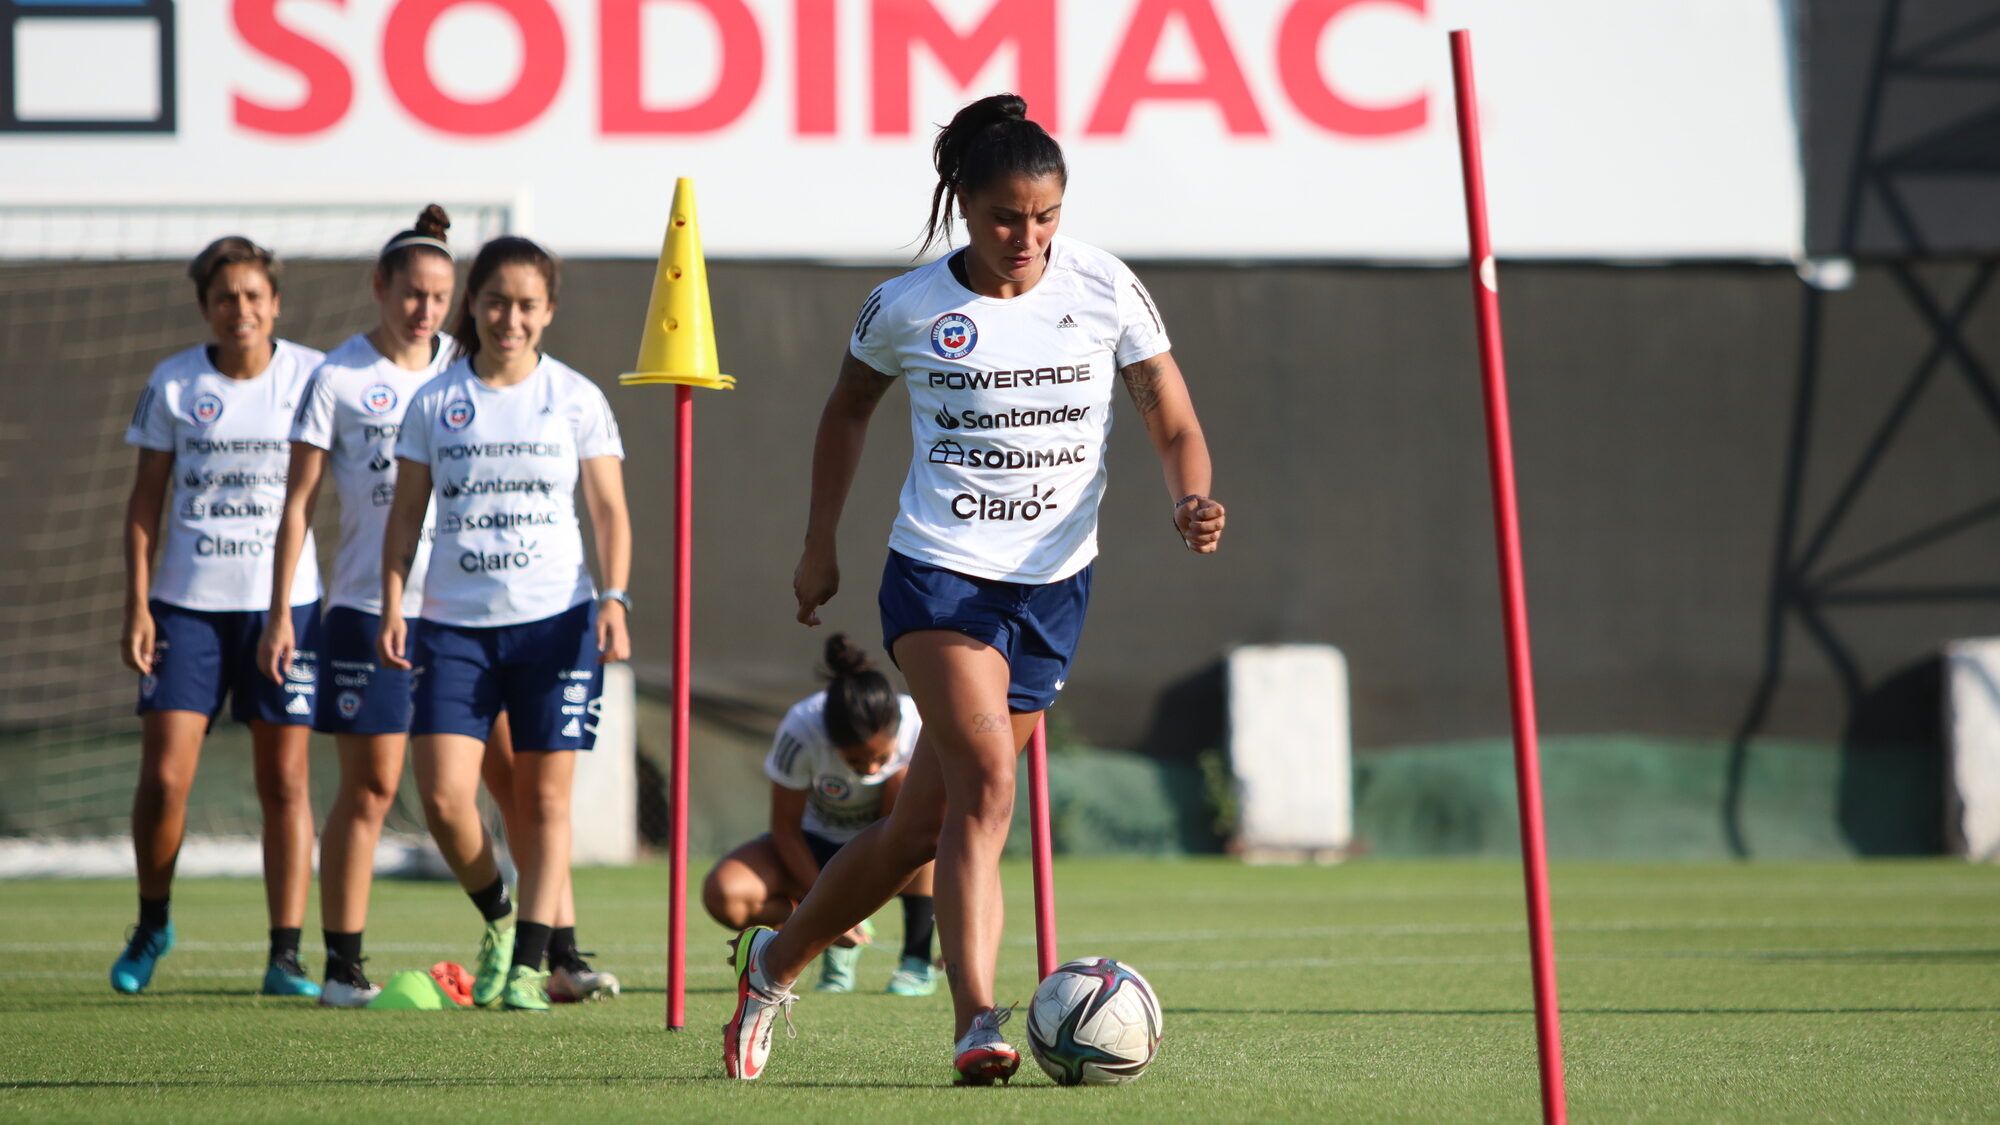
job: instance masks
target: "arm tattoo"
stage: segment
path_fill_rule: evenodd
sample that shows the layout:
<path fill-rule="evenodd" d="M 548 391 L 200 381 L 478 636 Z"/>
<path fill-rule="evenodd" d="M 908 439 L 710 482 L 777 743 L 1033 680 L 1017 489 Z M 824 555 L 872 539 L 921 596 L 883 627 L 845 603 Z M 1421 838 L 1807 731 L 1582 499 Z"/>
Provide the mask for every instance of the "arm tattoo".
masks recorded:
<path fill-rule="evenodd" d="M 1151 415 L 1158 407 L 1160 400 L 1158 385 L 1161 369 L 1153 360 L 1149 359 L 1121 368 L 1121 375 L 1131 398 L 1142 417 Z"/>
<path fill-rule="evenodd" d="M 991 714 L 979 713 L 971 716 L 971 723 L 974 733 L 991 733 L 1001 731 L 1012 731 L 1010 717 L 1005 713 L 995 713 Z"/>

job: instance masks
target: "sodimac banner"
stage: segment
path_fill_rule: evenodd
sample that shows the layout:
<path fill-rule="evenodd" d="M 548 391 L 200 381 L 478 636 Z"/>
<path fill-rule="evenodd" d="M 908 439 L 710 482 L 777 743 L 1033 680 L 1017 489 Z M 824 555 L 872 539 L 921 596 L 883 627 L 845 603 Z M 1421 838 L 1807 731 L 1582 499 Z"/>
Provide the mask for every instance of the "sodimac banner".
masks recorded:
<path fill-rule="evenodd" d="M 929 203 L 933 127 L 974 96 L 1013 89 L 1067 148 L 1071 171 L 1065 230 L 1127 256 L 1443 260 L 1464 254 L 1446 31 L 1472 29 L 1481 89 L 1495 240 L 1502 255 L 1619 259 L 1796 257 L 1802 233 L 1801 181 L 1783 0 L 179 0 L 0 0 L 14 31 L 0 118 L 0 204 L 374 203 L 441 199 L 507 202 L 524 230 L 568 255 L 653 255 L 676 176 L 695 178 L 711 255 L 886 261 L 909 257 Z"/>

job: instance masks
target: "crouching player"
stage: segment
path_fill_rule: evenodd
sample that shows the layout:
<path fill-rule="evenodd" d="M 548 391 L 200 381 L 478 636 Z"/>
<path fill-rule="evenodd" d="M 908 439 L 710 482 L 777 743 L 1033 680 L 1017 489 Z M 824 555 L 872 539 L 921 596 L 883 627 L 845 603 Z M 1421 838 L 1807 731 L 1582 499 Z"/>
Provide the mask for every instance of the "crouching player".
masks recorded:
<path fill-rule="evenodd" d="M 703 903 L 715 921 L 735 932 L 754 925 L 781 926 L 841 846 L 893 809 L 922 726 L 913 699 L 897 693 L 888 679 L 844 634 L 835 634 L 825 647 L 828 687 L 794 705 L 783 720 L 764 766 L 771 784 L 771 831 L 733 850 L 708 873 L 703 886 Z M 887 983 L 887 992 L 905 996 L 931 995 L 938 984 L 930 953 L 935 926 L 931 865 L 925 864 L 903 888 L 904 940 L 900 966 Z M 824 951 L 818 992 L 851 992 L 854 986 L 854 966 L 873 929 L 865 920 Z"/>

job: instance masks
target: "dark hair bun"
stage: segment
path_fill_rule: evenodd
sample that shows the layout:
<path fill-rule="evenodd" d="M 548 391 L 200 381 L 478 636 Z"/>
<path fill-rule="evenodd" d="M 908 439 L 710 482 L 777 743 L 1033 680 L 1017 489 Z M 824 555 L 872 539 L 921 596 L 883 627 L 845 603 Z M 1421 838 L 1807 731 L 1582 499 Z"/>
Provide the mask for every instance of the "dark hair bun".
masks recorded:
<path fill-rule="evenodd" d="M 451 224 L 447 213 L 439 204 L 433 203 L 428 205 L 418 217 L 413 226 L 413 233 L 421 237 L 431 238 L 443 241 Z"/>
<path fill-rule="evenodd" d="M 1027 120 L 1027 104 L 1024 98 L 1012 93 L 1002 93 L 987 96 L 962 108 L 948 127 L 956 129 L 962 125 L 970 130 L 1002 120 Z"/>
<path fill-rule="evenodd" d="M 852 643 L 844 633 L 837 633 L 828 638 L 824 652 L 824 660 L 828 672 L 835 679 L 847 678 L 872 669 L 872 662 L 864 651 Z"/>
<path fill-rule="evenodd" d="M 867 654 L 843 634 L 837 633 L 827 639 L 824 652 L 825 668 L 830 680 L 825 691 L 824 727 L 836 746 L 854 746 L 866 741 L 882 731 L 899 728 L 901 716 L 900 697 L 886 675 L 874 667 Z"/>
<path fill-rule="evenodd" d="M 949 246 L 952 217 L 951 197 L 956 193 L 976 193 L 1007 174 L 1034 178 L 1053 174 L 1067 184 L 1066 165 L 1059 145 L 1040 125 L 1027 118 L 1027 101 L 1015 93 L 1000 93 L 981 98 L 961 108 L 937 134 L 932 147 L 932 159 L 938 178 L 919 256 L 939 241 Z"/>

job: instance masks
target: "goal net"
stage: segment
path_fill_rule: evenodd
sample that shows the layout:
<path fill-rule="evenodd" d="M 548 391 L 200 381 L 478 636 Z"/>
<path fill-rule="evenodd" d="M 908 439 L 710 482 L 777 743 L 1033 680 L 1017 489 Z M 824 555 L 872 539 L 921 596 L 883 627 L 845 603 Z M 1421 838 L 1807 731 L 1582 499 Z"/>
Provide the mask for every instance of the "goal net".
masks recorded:
<path fill-rule="evenodd" d="M 285 260 L 282 336 L 326 349 L 376 319 L 366 274 L 381 243 L 411 222 L 428 199 L 377 204 L 150 206 L 0 205 L 0 351 L 8 370 L 0 416 L 0 523 L 11 535 L 0 577 L 0 877 L 28 874 L 130 874 L 129 811 L 139 755 L 135 676 L 121 666 L 117 651 L 123 612 L 122 517 L 135 457 L 123 440 L 133 405 L 158 360 L 204 338 L 183 264 L 215 237 L 238 232 L 276 250 Z M 206 744 L 189 810 L 184 872 L 256 872 L 259 820 L 246 728 L 218 721 Z M 454 243 L 471 247 L 511 229 L 509 206 L 446 201 Z M 315 738 L 313 790 L 321 814 L 332 798 L 338 768 L 330 746 Z M 389 827 L 412 836 L 423 831 L 412 785 L 406 784 Z M 320 502 L 320 550 L 330 556 L 338 502 L 329 489 Z"/>

